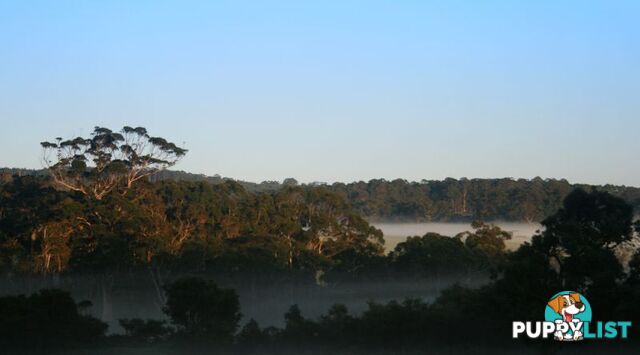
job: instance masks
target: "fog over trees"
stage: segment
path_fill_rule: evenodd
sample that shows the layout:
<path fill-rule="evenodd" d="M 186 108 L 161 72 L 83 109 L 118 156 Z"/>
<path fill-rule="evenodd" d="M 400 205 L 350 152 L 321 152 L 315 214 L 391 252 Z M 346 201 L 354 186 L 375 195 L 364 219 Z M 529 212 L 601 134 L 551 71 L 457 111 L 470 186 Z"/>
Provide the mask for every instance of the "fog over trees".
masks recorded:
<path fill-rule="evenodd" d="M 561 180 L 452 180 L 411 183 L 401 180 L 325 185 L 302 185 L 293 180 L 255 185 L 221 178 L 215 181 L 184 178 L 166 171 L 188 152 L 165 139 L 151 136 L 143 127 L 125 127 L 117 132 L 98 126 L 90 136 L 42 143 L 49 167 L 47 174 L 6 174 L 0 185 L 0 269 L 3 294 L 0 298 L 0 345 L 7 349 L 38 351 L 96 350 L 130 346 L 174 353 L 216 349 L 225 352 L 317 350 L 323 352 L 381 349 L 390 351 L 467 346 L 519 348 L 510 338 L 510 321 L 541 318 L 547 298 L 563 289 L 577 290 L 590 299 L 597 319 L 640 319 L 639 255 L 636 243 L 640 225 L 634 219 L 637 188 L 575 186 Z M 358 312 L 350 305 L 336 304 L 311 317 L 291 301 L 279 325 L 262 324 L 246 314 L 263 288 L 274 287 L 293 294 L 294 286 L 304 286 L 308 292 L 336 293 L 342 285 L 380 285 L 378 292 L 388 291 L 401 282 L 414 285 L 440 285 L 433 297 L 394 298 L 362 304 Z M 432 233 L 409 237 L 385 255 L 383 234 L 369 223 L 369 219 L 473 220 L 467 232 L 449 236 Z M 512 234 L 480 219 L 539 220 L 543 228 L 513 252 L 504 247 Z M 113 317 L 115 297 L 131 301 L 141 298 L 157 310 L 153 317 Z M 71 296 L 84 288 L 93 302 Z M 460 324 L 475 330 L 460 336 Z M 526 346 L 539 350 L 537 342 L 526 342 Z M 251 296 L 241 301 L 245 289 Z"/>

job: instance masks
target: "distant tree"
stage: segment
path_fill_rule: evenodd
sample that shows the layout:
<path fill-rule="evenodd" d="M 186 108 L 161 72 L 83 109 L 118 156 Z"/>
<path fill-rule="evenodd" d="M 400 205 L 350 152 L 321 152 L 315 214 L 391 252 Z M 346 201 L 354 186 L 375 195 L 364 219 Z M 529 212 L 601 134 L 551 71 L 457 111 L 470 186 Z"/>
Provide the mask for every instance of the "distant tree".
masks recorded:
<path fill-rule="evenodd" d="M 166 287 L 167 301 L 164 312 L 178 328 L 179 331 L 189 336 L 204 337 L 221 342 L 230 342 L 237 329 L 241 316 L 238 296 L 234 290 L 219 288 L 215 283 L 198 278 L 185 278 L 177 281 Z"/>
<path fill-rule="evenodd" d="M 298 186 L 299 184 L 299 182 L 294 178 L 287 178 L 283 180 L 282 185 L 285 187 L 291 187 Z"/>
<path fill-rule="evenodd" d="M 60 230 L 61 221 L 64 217 L 64 210 L 58 207 L 64 198 L 63 194 L 43 184 L 43 177 L 27 176 L 16 176 L 9 182 L 0 186 L 0 269 L 4 270 L 25 271 L 41 270 L 45 269 L 54 270 L 61 270 L 57 267 L 66 261 L 69 255 L 68 250 L 60 241 L 58 237 L 49 232 L 55 229 Z M 42 240 L 37 240 L 39 235 L 43 236 Z M 48 225 L 56 226 L 49 230 Z M 46 232 L 48 238 L 44 238 Z"/>
<path fill-rule="evenodd" d="M 389 255 L 390 262 L 393 269 L 398 272 L 405 275 L 420 276 L 442 276 L 460 273 L 465 273 L 471 270 L 475 263 L 472 253 L 470 251 L 459 238 L 454 238 L 434 233 L 428 233 L 421 237 L 409 237 L 403 242 L 399 243 Z"/>
<path fill-rule="evenodd" d="M 342 253 L 353 251 L 357 254 L 370 256 L 377 255 L 382 255 L 384 240 L 381 231 L 372 226 L 358 214 L 354 213 L 345 200 L 339 195 L 329 190 L 325 187 L 308 188 L 305 194 L 306 210 L 302 212 L 301 218 L 306 228 L 305 238 L 306 246 L 319 255 L 331 258 Z"/>
<path fill-rule="evenodd" d="M 485 267 L 494 269 L 503 260 L 506 246 L 504 241 L 512 239 L 512 234 L 495 225 L 485 223 L 481 221 L 474 221 L 471 226 L 475 230 L 472 232 L 466 232 L 460 233 L 457 237 L 463 240 L 465 245 L 475 256 L 477 261 Z"/>
<path fill-rule="evenodd" d="M 71 139 L 56 138 L 55 142 L 41 142 L 44 152 L 44 163 L 48 167 L 50 175 L 58 186 L 72 191 L 76 191 L 99 200 L 116 188 L 121 187 L 125 190 L 130 188 L 137 181 L 172 166 L 186 154 L 187 150 L 179 147 L 163 138 L 150 136 L 145 128 L 125 126 L 119 133 L 103 127 L 96 127 L 89 138 L 78 137 Z"/>

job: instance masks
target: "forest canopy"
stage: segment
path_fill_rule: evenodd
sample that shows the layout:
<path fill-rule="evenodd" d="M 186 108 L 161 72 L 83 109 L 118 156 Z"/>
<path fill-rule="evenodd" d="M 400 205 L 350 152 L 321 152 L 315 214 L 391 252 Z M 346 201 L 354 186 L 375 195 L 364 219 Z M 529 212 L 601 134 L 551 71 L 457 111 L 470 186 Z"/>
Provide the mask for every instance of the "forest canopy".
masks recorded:
<path fill-rule="evenodd" d="M 423 180 L 417 183 L 401 179 L 392 180 L 376 179 L 365 182 L 322 184 L 324 183 L 300 184 L 294 179 L 286 179 L 282 182 L 274 181 L 266 181 L 255 183 L 224 178 L 219 175 L 209 176 L 189 173 L 182 171 L 162 170 L 148 177 L 153 182 L 168 180 L 174 181 L 205 182 L 216 184 L 232 181 L 242 185 L 249 193 L 272 192 L 286 187 L 297 186 L 308 188 L 322 186 L 341 195 L 357 213 L 372 222 L 470 222 L 477 220 L 494 221 L 539 222 L 554 213 L 562 204 L 563 199 L 574 189 L 579 188 L 588 191 L 595 188 L 621 198 L 634 207 L 637 215 L 640 208 L 640 188 L 628 186 L 573 184 L 563 179 L 543 179 L 538 177 L 531 179 L 514 179 L 510 178 L 488 179 L 467 179 Z M 0 173 L 5 181 L 10 180 L 12 175 L 47 175 L 46 170 L 0 169 Z"/>
<path fill-rule="evenodd" d="M 229 180 L 219 184 L 168 180 L 153 182 L 148 178 L 174 164 L 188 152 L 163 138 L 150 136 L 145 128 L 125 127 L 118 132 L 97 126 L 89 138 L 57 139 L 55 143 L 47 142 L 40 143 L 48 157 L 48 173 L 37 175 L 11 175 L 0 184 L 0 268 L 6 272 L 18 272 L 50 274 L 69 271 L 84 272 L 109 272 L 130 270 L 143 267 L 164 268 L 182 268 L 188 270 L 231 269 L 242 272 L 258 270 L 285 270 L 311 273 L 332 266 L 344 254 L 370 256 L 381 255 L 383 251 L 382 233 L 368 224 L 340 195 L 324 187 L 304 188 L 293 184 L 271 192 L 251 193 L 238 183 Z"/>

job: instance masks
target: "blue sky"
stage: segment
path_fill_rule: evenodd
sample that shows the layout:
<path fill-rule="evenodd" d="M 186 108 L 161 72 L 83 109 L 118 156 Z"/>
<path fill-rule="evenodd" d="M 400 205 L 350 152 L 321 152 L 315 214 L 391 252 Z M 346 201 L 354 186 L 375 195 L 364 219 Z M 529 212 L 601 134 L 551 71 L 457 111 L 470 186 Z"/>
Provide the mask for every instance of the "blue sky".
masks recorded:
<path fill-rule="evenodd" d="M 637 162 L 640 127 L 640 1 L 382 1 L 18 1 L 0 0 L 0 166 L 41 167 L 39 141 L 88 134 L 95 124 L 118 129 L 124 125 L 145 126 L 152 133 L 185 145 L 191 151 L 176 169 L 257 181 L 294 177 L 302 181 L 349 181 L 375 178 L 438 179 L 446 177 L 555 177 L 577 182 L 640 185 L 640 166 Z"/>

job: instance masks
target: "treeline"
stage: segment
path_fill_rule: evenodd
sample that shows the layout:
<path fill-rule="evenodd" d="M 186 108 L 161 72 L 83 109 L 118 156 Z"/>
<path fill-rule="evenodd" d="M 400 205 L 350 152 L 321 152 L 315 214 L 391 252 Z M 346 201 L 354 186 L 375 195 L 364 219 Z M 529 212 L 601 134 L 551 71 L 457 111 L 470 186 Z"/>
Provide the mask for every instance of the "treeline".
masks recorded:
<path fill-rule="evenodd" d="M 269 193 L 249 193 L 240 184 L 230 181 L 219 184 L 165 181 L 154 183 L 140 181 L 125 194 L 115 192 L 107 194 L 99 200 L 74 192 L 55 189 L 50 177 L 14 176 L 11 181 L 0 185 L 0 270 L 12 273 L 40 273 L 124 271 L 149 267 L 197 272 L 211 270 L 241 272 L 255 272 L 278 271 L 310 273 L 340 265 L 343 259 L 366 258 L 383 255 L 382 233 L 368 224 L 338 195 L 323 187 L 311 188 L 290 187 Z"/>
<path fill-rule="evenodd" d="M 231 181 L 236 182 L 251 193 L 274 192 L 285 187 L 300 186 L 307 189 L 325 185 L 330 191 L 339 193 L 361 215 L 369 221 L 378 222 L 470 222 L 474 220 L 497 221 L 539 222 L 560 208 L 563 200 L 571 191 L 577 188 L 589 190 L 594 188 L 620 197 L 633 206 L 637 214 L 640 209 L 640 188 L 627 186 L 572 184 L 564 179 L 544 179 L 537 177 L 533 179 L 467 179 L 423 180 L 419 182 L 412 182 L 401 179 L 392 180 L 376 179 L 366 182 L 340 183 L 327 184 L 323 183 L 299 184 L 293 177 L 282 181 L 266 181 L 256 183 L 221 177 L 220 175 L 209 176 L 181 171 L 163 170 L 149 178 L 154 182 L 167 180 L 176 181 L 205 182 L 213 184 L 219 184 Z M 46 170 L 6 169 L 0 169 L 6 181 L 14 174 L 27 175 L 46 175 Z"/>
<path fill-rule="evenodd" d="M 397 276 L 428 277 L 436 275 L 463 274 L 486 271 L 501 258 L 510 235 L 496 227 L 479 222 L 470 226 L 472 231 L 453 237 L 430 233 L 421 237 L 411 237 L 384 256 L 382 232 L 370 225 L 338 194 L 324 187 L 286 187 L 273 192 L 250 193 L 237 183 L 230 181 L 218 184 L 178 181 L 141 182 L 125 195 L 113 193 L 100 200 L 90 199 L 76 192 L 63 191 L 53 188 L 49 177 L 28 176 L 13 176 L 10 182 L 0 184 L 0 270 L 5 274 L 109 273 L 152 269 L 165 272 L 236 274 L 297 274 L 309 279 L 350 274 L 352 278 Z"/>
<path fill-rule="evenodd" d="M 485 179 L 449 178 L 442 180 L 423 180 L 419 182 L 412 182 L 402 179 L 391 180 L 375 179 L 366 182 L 340 183 L 326 184 L 321 182 L 301 185 L 307 187 L 324 186 L 342 195 L 356 211 L 370 221 L 421 222 L 435 221 L 440 222 L 454 221 L 471 222 L 475 220 L 496 221 L 539 222 L 552 214 L 562 206 L 562 201 L 573 189 L 580 188 L 586 190 L 596 189 L 620 197 L 633 206 L 636 213 L 640 213 L 640 188 L 628 186 L 573 184 L 564 179 L 544 179 L 538 177 L 531 179 L 517 179 L 507 178 Z M 218 175 L 210 176 L 179 171 L 163 171 L 155 176 L 154 180 L 199 181 L 206 181 L 214 184 L 232 180 Z M 282 182 L 268 181 L 257 183 L 237 181 L 249 191 L 254 192 L 274 191 L 286 186 L 295 186 L 300 184 L 294 179 L 290 177 Z"/>
<path fill-rule="evenodd" d="M 335 183 L 330 188 L 344 196 L 357 211 L 371 221 L 467 221 L 480 220 L 493 221 L 497 220 L 510 221 L 539 222 L 551 215 L 561 207 L 563 199 L 576 188 L 590 190 L 594 188 L 622 198 L 636 209 L 640 208 L 640 188 L 610 185 L 596 186 L 571 184 L 565 180 L 543 179 L 537 177 L 531 180 L 521 179 L 456 179 L 448 178 L 442 181 L 432 180 L 424 180 L 420 182 L 410 182 L 399 179 L 391 181 L 375 180 L 347 184 Z"/>

